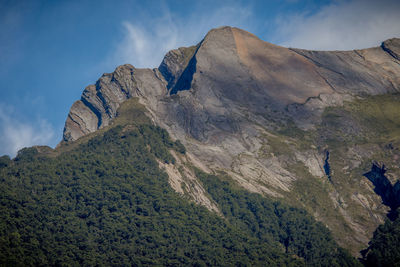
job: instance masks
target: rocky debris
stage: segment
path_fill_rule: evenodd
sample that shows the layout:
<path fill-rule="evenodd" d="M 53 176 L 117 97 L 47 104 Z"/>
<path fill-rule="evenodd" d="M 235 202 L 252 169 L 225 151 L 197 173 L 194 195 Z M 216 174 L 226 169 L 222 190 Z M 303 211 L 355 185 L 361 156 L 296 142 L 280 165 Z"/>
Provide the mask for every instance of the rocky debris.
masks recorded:
<path fill-rule="evenodd" d="M 184 164 L 187 160 L 186 156 L 178 156 L 175 152 L 171 150 L 170 152 L 176 160 L 176 164 L 171 164 L 165 163 L 158 161 L 160 167 L 165 170 L 168 175 L 169 179 L 169 183 L 172 188 L 177 192 L 181 194 L 186 194 L 192 198 L 195 202 L 206 207 L 208 209 L 215 212 L 220 215 L 222 214 L 217 205 L 208 195 L 206 191 L 202 185 L 196 177 L 193 170 L 189 168 Z"/>

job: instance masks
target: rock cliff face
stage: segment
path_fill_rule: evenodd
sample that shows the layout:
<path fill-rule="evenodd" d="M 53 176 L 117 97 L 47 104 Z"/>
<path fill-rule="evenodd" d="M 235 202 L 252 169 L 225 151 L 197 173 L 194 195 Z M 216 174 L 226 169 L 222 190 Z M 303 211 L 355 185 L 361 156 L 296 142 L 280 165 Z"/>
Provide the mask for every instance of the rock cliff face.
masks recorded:
<path fill-rule="evenodd" d="M 386 170 L 384 165 L 380 166 L 376 163 L 373 163 L 372 167 L 370 171 L 363 175 L 368 178 L 373 184 L 375 186 L 374 190 L 382 199 L 383 204 L 384 204 L 392 209 L 389 214 L 391 219 L 395 219 L 397 216 L 397 210 L 400 206 L 400 181 L 397 181 L 393 186 L 390 181 L 385 175 Z"/>
<path fill-rule="evenodd" d="M 129 98 L 137 97 L 146 108 L 153 122 L 168 130 L 172 137 L 182 140 L 188 151 L 187 162 L 207 172 L 223 172 L 251 191 L 278 197 L 284 197 L 311 210 L 317 218 L 324 222 L 335 232 L 343 231 L 343 235 L 337 235 L 338 241 L 355 251 L 365 245 L 376 225 L 383 221 L 385 214 L 379 198 L 373 191 L 372 185 L 363 177 L 361 168 L 374 159 L 376 151 L 386 151 L 380 147 L 386 140 L 370 139 L 371 123 L 356 108 L 371 100 L 375 106 L 381 95 L 396 95 L 400 90 L 400 39 L 386 40 L 380 47 L 350 51 L 333 51 L 327 52 L 285 48 L 268 43 L 245 31 L 236 28 L 224 27 L 210 31 L 197 46 L 176 49 L 168 52 L 158 69 L 137 69 L 130 65 L 119 66 L 112 74 L 104 74 L 95 85 L 88 86 L 84 91 L 81 98 L 73 104 L 65 124 L 64 142 L 70 142 L 109 125 L 116 116 L 119 106 Z M 325 153 L 329 148 L 330 180 L 326 177 L 324 167 Z M 384 159 L 394 159 L 399 154 L 396 149 L 386 153 Z M 348 141 L 359 137 L 360 132 L 365 133 L 362 140 L 355 142 Z M 306 192 L 314 186 L 319 193 Z M 379 119 L 385 120 L 387 113 L 383 114 Z"/>
<path fill-rule="evenodd" d="M 135 97 L 153 97 L 165 93 L 165 84 L 161 75 L 158 70 L 142 69 L 136 69 L 130 65 L 124 65 L 118 67 L 113 73 L 105 74 L 93 85 L 86 87 L 82 94 L 81 99 L 77 101 L 73 104 L 66 120 L 63 139 L 66 141 L 72 141 L 91 132 L 93 132 L 103 127 L 107 126 L 116 115 L 117 110 L 121 103 L 130 98 Z"/>

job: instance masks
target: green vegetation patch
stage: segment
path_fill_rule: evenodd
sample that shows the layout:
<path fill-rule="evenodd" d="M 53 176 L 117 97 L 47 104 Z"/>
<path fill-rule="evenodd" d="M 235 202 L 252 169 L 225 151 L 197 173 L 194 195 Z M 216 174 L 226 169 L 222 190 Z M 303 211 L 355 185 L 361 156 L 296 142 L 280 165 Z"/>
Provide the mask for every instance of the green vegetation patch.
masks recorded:
<path fill-rule="evenodd" d="M 135 98 L 131 98 L 123 102 L 119 108 L 118 108 L 116 117 L 112 122 L 113 125 L 124 125 L 128 124 L 132 125 L 150 124 L 151 122 L 149 118 L 146 115 L 147 110 L 146 110 L 145 106 L 139 103 L 139 100 L 136 96 Z"/>
<path fill-rule="evenodd" d="M 143 125 L 129 130 L 122 126 L 118 126 L 81 144 L 76 148 L 51 158 L 40 158 L 34 150 L 27 149 L 21 152 L 18 159 L 11 162 L 6 158 L 2 158 L 3 166 L 0 170 L 0 266 L 68 266 L 112 266 L 174 265 L 183 266 L 263 266 L 267 265 L 282 266 L 303 266 L 302 261 L 288 256 L 274 244 L 266 243 L 261 239 L 227 221 L 222 217 L 184 199 L 170 188 L 167 175 L 158 168 L 157 158 L 168 163 L 173 161 L 168 151 L 174 146 L 166 131 L 154 126 Z"/>
<path fill-rule="evenodd" d="M 394 221 L 387 220 L 384 225 L 380 225 L 374 233 L 373 237 L 369 243 L 369 246 L 367 250 L 365 250 L 364 260 L 363 261 L 365 266 L 383 267 L 384 266 L 400 266 L 400 216 Z"/>
<path fill-rule="evenodd" d="M 209 175 L 197 170 L 197 175 L 201 180 L 205 188 L 212 198 L 215 200 L 224 216 L 231 224 L 236 226 L 243 231 L 249 232 L 262 241 L 262 243 L 276 244 L 292 257 L 303 259 L 306 266 L 357 266 L 359 264 L 349 253 L 338 246 L 329 231 L 325 226 L 318 222 L 303 209 L 292 207 L 277 201 L 267 198 L 255 193 L 251 193 L 234 183 L 231 179 L 219 176 Z"/>
<path fill-rule="evenodd" d="M 337 145 L 341 143 L 352 144 L 375 143 L 382 143 L 392 141 L 399 141 L 400 133 L 400 94 L 372 96 L 350 102 L 346 102 L 343 107 L 331 107 L 326 109 L 323 115 L 323 121 L 319 131 L 325 135 L 329 141 L 334 142 L 330 145 Z"/>

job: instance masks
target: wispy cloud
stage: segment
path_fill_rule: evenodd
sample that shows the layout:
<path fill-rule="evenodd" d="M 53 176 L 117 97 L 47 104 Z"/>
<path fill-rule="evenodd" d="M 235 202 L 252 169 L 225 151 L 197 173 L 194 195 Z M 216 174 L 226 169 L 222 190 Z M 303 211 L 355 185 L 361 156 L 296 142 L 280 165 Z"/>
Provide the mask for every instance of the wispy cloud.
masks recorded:
<path fill-rule="evenodd" d="M 275 39 L 285 46 L 319 50 L 347 50 L 359 48 L 365 48 L 379 45 L 381 41 L 394 37 L 400 37 L 400 2 L 396 0 L 366 1 L 367 0 L 353 0 L 351 1 L 336 1 L 329 5 L 322 7 L 316 14 L 302 14 L 282 15 L 277 21 L 277 26 Z"/>
<path fill-rule="evenodd" d="M 210 10 L 206 8 L 195 8 L 191 9 L 185 18 L 181 18 L 166 7 L 162 8 L 162 14 L 156 18 L 145 18 L 146 24 L 142 24 L 136 21 L 123 21 L 122 26 L 124 34 L 124 38 L 118 45 L 115 53 L 112 57 L 112 61 L 118 64 L 130 63 L 136 67 L 156 67 L 160 64 L 165 53 L 172 49 L 182 46 L 187 46 L 196 44 L 212 28 L 225 25 L 229 25 L 241 27 L 246 27 L 246 21 L 251 15 L 251 8 L 234 3 L 229 6 L 226 6 Z"/>
<path fill-rule="evenodd" d="M 17 113 L 13 107 L 8 105 L 0 104 L 0 155 L 6 154 L 12 157 L 14 157 L 19 150 L 25 147 L 36 145 L 55 145 L 56 141 L 55 133 L 53 128 L 46 120 L 39 118 L 27 121 L 19 117 Z"/>

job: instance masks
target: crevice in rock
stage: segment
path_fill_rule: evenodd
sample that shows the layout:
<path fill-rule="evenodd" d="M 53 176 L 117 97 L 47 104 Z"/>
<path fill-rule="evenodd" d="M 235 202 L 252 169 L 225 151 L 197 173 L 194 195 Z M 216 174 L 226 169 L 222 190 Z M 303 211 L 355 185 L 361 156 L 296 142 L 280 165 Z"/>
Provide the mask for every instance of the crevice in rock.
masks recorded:
<path fill-rule="evenodd" d="M 331 170 L 329 162 L 330 153 L 327 149 L 325 152 L 325 156 L 324 165 L 323 164 L 324 171 L 328 178 L 329 182 L 333 183 L 332 182 L 331 177 Z"/>
<path fill-rule="evenodd" d="M 400 206 L 400 181 L 397 181 L 393 186 L 390 181 L 385 175 L 386 169 L 384 164 L 381 165 L 376 162 L 373 162 L 372 167 L 370 171 L 363 175 L 372 182 L 375 187 L 374 192 L 381 197 L 383 204 L 387 206 L 391 209 L 388 214 L 388 219 L 394 220 L 397 216 L 397 210 Z"/>
<path fill-rule="evenodd" d="M 84 98 L 82 96 L 81 100 L 83 103 L 85 105 L 95 114 L 98 120 L 97 124 L 97 128 L 99 129 L 102 123 L 102 117 L 101 112 L 94 107 L 91 103 Z"/>
<path fill-rule="evenodd" d="M 361 54 L 358 50 L 353 50 L 353 52 L 357 55 L 364 61 L 365 61 L 365 57 L 362 55 Z"/>
<path fill-rule="evenodd" d="M 389 48 L 386 46 L 384 42 L 381 45 L 381 47 L 384 51 L 397 60 L 399 60 L 400 62 L 400 57 Z"/>
<path fill-rule="evenodd" d="M 131 97 L 128 89 L 123 86 L 119 80 L 115 78 L 115 74 L 113 74 L 111 79 L 111 83 L 114 83 L 124 95 L 126 99 L 129 99 Z"/>
<path fill-rule="evenodd" d="M 328 67 L 328 66 L 322 64 L 304 53 L 300 52 L 303 51 L 300 49 L 290 48 L 288 49 L 307 59 L 316 65 L 317 67 L 325 69 L 337 74 L 341 76 L 345 76 L 344 75 L 343 73 Z M 316 52 L 314 51 L 309 51 L 312 52 Z M 302 50 L 306 52 L 308 51 Z"/>
<path fill-rule="evenodd" d="M 104 109 L 106 113 L 110 118 L 113 117 L 110 111 L 109 105 L 107 100 L 105 99 L 102 91 L 101 90 L 100 80 L 96 82 L 96 95 L 101 101 Z M 100 128 L 101 124 L 100 123 L 98 128 Z"/>

